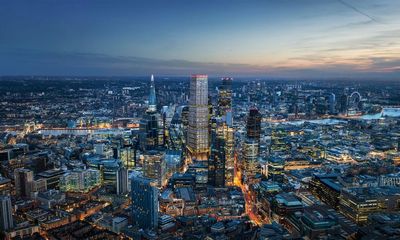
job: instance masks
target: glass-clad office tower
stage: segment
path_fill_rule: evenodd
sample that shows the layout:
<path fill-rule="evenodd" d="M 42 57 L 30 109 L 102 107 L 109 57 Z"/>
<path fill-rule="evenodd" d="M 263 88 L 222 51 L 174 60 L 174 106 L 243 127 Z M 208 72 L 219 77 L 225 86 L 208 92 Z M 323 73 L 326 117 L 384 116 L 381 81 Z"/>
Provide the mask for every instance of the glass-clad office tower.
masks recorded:
<path fill-rule="evenodd" d="M 147 110 L 140 122 L 140 127 L 139 125 L 140 133 L 140 146 L 143 151 L 156 149 L 160 143 L 159 140 L 160 128 L 159 124 L 160 120 L 160 116 L 157 112 L 156 96 L 155 89 L 154 81 L 154 77 L 152 74 L 150 84 L 148 109 Z"/>
<path fill-rule="evenodd" d="M 247 119 L 247 136 L 248 138 L 256 140 L 259 144 L 260 141 L 261 131 L 261 115 L 258 110 L 257 108 L 251 108 Z"/>
<path fill-rule="evenodd" d="M 218 187 L 225 187 L 225 163 L 226 159 L 225 152 L 225 141 L 222 127 L 223 123 L 220 118 L 212 118 L 211 121 L 212 128 L 211 135 L 211 151 L 210 156 L 208 162 L 208 183 L 213 186 Z"/>
<path fill-rule="evenodd" d="M 223 78 L 222 79 L 222 83 L 220 87 L 219 86 L 218 101 L 218 110 L 219 116 L 223 116 L 226 118 L 228 113 L 232 111 L 232 83 L 233 79 L 229 77 L 225 77 Z M 229 122 L 229 119 L 225 121 Z"/>
<path fill-rule="evenodd" d="M 140 228 L 145 229 L 156 229 L 158 225 L 158 191 L 155 180 L 143 177 L 144 176 L 134 176 L 131 181 L 132 214 L 133 218 L 133 223 Z"/>
<path fill-rule="evenodd" d="M 12 209 L 11 200 L 9 196 L 0 196 L 0 230 L 5 231 L 13 228 L 14 224 L 13 223 Z"/>
<path fill-rule="evenodd" d="M 233 78 L 227 77 L 221 78 L 222 82 L 219 88 L 218 99 L 218 116 L 222 118 L 223 123 L 218 125 L 218 133 L 223 136 L 224 141 L 225 161 L 225 185 L 229 186 L 233 185 L 234 175 L 234 136 L 233 125 L 232 102 L 232 84 Z"/>
<path fill-rule="evenodd" d="M 209 137 L 208 126 L 209 122 L 208 101 L 208 75 L 192 75 L 190 83 L 189 115 L 189 123 L 187 137 L 187 147 L 189 155 L 192 159 L 201 160 L 205 161 L 208 159 L 209 149 Z"/>

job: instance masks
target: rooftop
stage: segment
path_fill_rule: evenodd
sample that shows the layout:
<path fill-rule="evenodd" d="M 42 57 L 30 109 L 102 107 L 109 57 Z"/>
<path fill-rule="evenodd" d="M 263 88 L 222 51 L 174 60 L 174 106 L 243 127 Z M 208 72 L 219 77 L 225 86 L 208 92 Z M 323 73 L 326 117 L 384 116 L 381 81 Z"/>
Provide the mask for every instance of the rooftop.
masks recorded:
<path fill-rule="evenodd" d="M 275 197 L 276 201 L 280 204 L 282 204 L 288 206 L 302 206 L 302 202 L 301 201 L 297 199 L 297 197 L 292 194 L 288 193 L 280 193 L 282 194 L 277 194 Z"/>

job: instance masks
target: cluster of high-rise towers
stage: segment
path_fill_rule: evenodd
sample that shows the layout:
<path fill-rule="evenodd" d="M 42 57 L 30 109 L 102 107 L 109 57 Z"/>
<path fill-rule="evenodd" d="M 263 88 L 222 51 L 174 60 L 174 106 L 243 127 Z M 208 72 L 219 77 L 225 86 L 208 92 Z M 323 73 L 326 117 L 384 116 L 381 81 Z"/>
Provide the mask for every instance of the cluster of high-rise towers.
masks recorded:
<path fill-rule="evenodd" d="M 223 78 L 218 90 L 218 98 L 216 106 L 212 106 L 209 96 L 208 89 L 208 76 L 201 74 L 191 75 L 190 83 L 189 102 L 187 117 L 186 126 L 184 151 L 186 152 L 186 162 L 198 162 L 205 163 L 208 167 L 208 184 L 212 186 L 219 187 L 229 186 L 233 185 L 235 168 L 234 163 L 234 137 L 232 107 L 232 78 L 227 77 Z M 151 78 L 148 108 L 140 124 L 140 141 L 141 149 L 144 149 L 150 153 L 159 146 L 165 145 L 165 126 L 160 115 L 157 111 L 154 78 L 152 74 Z M 260 114 L 256 108 L 251 108 L 249 114 L 247 124 L 247 136 L 246 140 L 243 144 L 243 166 L 245 177 L 253 178 L 257 171 L 257 166 L 258 148 L 261 128 L 260 124 L 261 120 Z M 143 170 L 146 172 L 146 162 Z M 150 171 L 154 170 L 152 165 Z"/>
<path fill-rule="evenodd" d="M 187 159 L 191 162 L 197 161 L 207 163 L 209 170 L 209 184 L 214 186 L 221 187 L 233 184 L 234 172 L 234 142 L 232 120 L 232 78 L 222 78 L 222 83 L 219 89 L 218 102 L 218 106 L 214 109 L 210 103 L 208 91 L 208 75 L 192 75 L 190 82 L 189 102 L 184 151 L 186 152 Z M 140 124 L 140 140 L 141 148 L 150 151 L 158 146 L 165 144 L 165 139 L 162 120 L 157 110 L 154 77 L 151 75 L 151 80 L 148 109 Z"/>
<path fill-rule="evenodd" d="M 221 187 L 233 185 L 234 175 L 234 135 L 232 123 L 232 78 L 222 78 L 222 84 L 219 88 L 218 104 L 215 109 L 210 103 L 208 93 L 208 79 L 207 75 L 192 75 L 190 83 L 190 92 L 188 124 L 186 143 L 187 154 L 191 161 L 203 161 L 207 162 L 208 168 L 208 184 L 217 187 Z"/>
<path fill-rule="evenodd" d="M 185 143 L 183 147 L 186 154 L 186 163 L 199 162 L 205 164 L 208 168 L 208 184 L 217 187 L 233 186 L 234 174 L 234 135 L 232 123 L 232 78 L 223 78 L 219 93 L 218 104 L 217 108 L 213 108 L 209 101 L 208 88 L 208 75 L 192 75 L 190 82 L 189 104 L 188 109 L 186 125 Z M 158 187 L 163 186 L 163 178 L 165 166 L 163 168 L 163 155 L 162 151 L 158 151 L 159 146 L 164 146 L 166 141 L 165 132 L 165 124 L 157 111 L 155 86 L 153 75 L 151 75 L 150 90 L 148 106 L 147 110 L 140 123 L 140 131 L 139 142 L 140 148 L 146 152 L 143 164 L 143 177 L 139 176 L 134 176 L 132 180 L 132 207 L 133 213 L 140 221 L 135 224 L 143 228 L 154 228 L 157 224 L 158 198 Z"/>
<path fill-rule="evenodd" d="M 235 169 L 235 147 L 232 108 L 232 78 L 222 78 L 222 82 L 218 89 L 218 100 L 216 106 L 212 106 L 208 92 L 208 75 L 191 75 L 190 83 L 189 104 L 187 111 L 187 119 L 181 121 L 185 124 L 185 142 L 182 149 L 186 154 L 185 164 L 199 163 L 208 167 L 207 185 L 220 188 L 234 185 Z M 143 164 L 143 177 L 139 176 L 133 178 L 132 187 L 132 208 L 135 216 L 142 220 L 136 224 L 144 228 L 154 228 L 157 223 L 156 219 L 158 206 L 158 187 L 163 186 L 163 152 L 157 150 L 159 146 L 164 146 L 166 142 L 165 135 L 165 124 L 157 110 L 154 77 L 151 76 L 150 90 L 148 108 L 140 123 L 140 134 L 139 138 L 140 148 L 146 152 Z M 257 109 L 251 108 L 249 114 L 247 124 L 247 137 L 242 147 L 242 154 L 243 162 L 240 167 L 244 170 L 241 176 L 247 181 L 253 179 L 258 171 L 257 166 L 261 126 L 261 116 Z"/>
<path fill-rule="evenodd" d="M 211 106 L 208 96 L 208 80 L 207 75 L 192 75 L 190 85 L 189 118 L 186 146 L 188 155 L 192 160 L 199 161 L 208 161 L 208 184 L 212 186 L 219 187 L 230 186 L 234 184 L 235 166 L 235 156 L 234 149 L 235 145 L 234 136 L 232 108 L 232 78 L 222 78 L 222 83 L 219 88 L 218 95 L 218 103 L 216 107 Z M 256 108 L 251 108 L 248 116 L 246 130 L 247 128 L 246 140 L 243 144 L 241 155 L 243 159 L 241 166 L 243 170 L 242 180 L 250 181 L 255 178 L 258 171 L 258 151 L 260 142 L 261 126 L 261 115 Z"/>

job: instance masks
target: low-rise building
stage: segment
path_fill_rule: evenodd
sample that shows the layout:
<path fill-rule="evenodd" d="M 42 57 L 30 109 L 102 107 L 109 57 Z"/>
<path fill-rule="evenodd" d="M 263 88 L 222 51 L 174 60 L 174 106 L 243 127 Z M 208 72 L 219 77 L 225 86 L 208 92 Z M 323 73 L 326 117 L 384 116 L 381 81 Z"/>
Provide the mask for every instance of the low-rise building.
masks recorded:
<path fill-rule="evenodd" d="M 365 224 L 367 221 L 370 214 L 378 212 L 383 212 L 400 211 L 400 188 L 394 187 L 356 187 L 352 188 L 343 189 L 341 193 L 340 198 L 339 210 L 342 214 L 346 216 L 355 222 L 361 224 Z"/>

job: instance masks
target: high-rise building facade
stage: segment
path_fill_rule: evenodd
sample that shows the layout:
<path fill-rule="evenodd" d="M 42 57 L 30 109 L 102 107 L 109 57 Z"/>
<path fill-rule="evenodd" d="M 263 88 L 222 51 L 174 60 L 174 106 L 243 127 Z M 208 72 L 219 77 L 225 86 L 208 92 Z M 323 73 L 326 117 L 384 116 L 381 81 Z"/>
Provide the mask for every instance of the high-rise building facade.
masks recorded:
<path fill-rule="evenodd" d="M 139 123 L 140 137 L 140 146 L 143 151 L 155 149 L 158 145 L 159 139 L 159 135 L 158 130 L 159 132 L 158 123 L 159 116 L 160 115 L 155 112 L 146 112 L 146 113 Z"/>
<path fill-rule="evenodd" d="M 152 74 L 151 78 L 148 104 L 148 108 L 145 114 L 141 120 L 139 125 L 140 133 L 140 145 L 143 150 L 151 150 L 156 148 L 159 144 L 160 137 L 159 134 L 160 120 L 161 120 L 160 116 L 157 112 L 156 97 L 154 82 L 154 77 Z"/>
<path fill-rule="evenodd" d="M 96 169 L 77 169 L 66 173 L 60 178 L 60 190 L 64 191 L 65 192 L 80 192 L 85 193 L 91 190 L 96 187 L 101 185 L 102 180 L 100 171 Z"/>
<path fill-rule="evenodd" d="M 227 124 L 222 118 L 218 117 L 213 117 L 211 120 L 211 150 L 209 159 L 208 164 L 209 176 L 209 184 L 215 186 L 221 187 L 226 186 L 232 186 L 234 183 L 234 139 L 233 128 L 227 125 Z"/>
<path fill-rule="evenodd" d="M 246 125 L 247 131 L 247 138 L 256 140 L 258 142 L 260 141 L 261 131 L 261 115 L 258 110 L 259 109 L 253 108 L 251 110 L 250 108 L 249 114 L 247 120 L 247 127 Z"/>
<path fill-rule="evenodd" d="M 135 176 L 132 178 L 131 187 L 132 209 L 133 223 L 137 226 L 143 229 L 156 229 L 158 225 L 158 190 L 153 179 L 146 178 L 141 176 Z"/>
<path fill-rule="evenodd" d="M 19 196 L 25 198 L 29 198 L 31 193 L 33 189 L 33 180 L 34 182 L 33 175 L 33 171 L 29 170 L 30 169 L 18 168 L 20 169 L 15 169 L 14 173 L 15 181 L 15 185 L 17 196 Z"/>
<path fill-rule="evenodd" d="M 158 144 L 159 137 L 158 134 L 158 122 L 159 116 L 160 115 L 155 112 L 147 112 L 140 121 L 139 125 L 140 135 L 140 146 L 142 150 L 151 150 L 157 148 Z"/>
<path fill-rule="evenodd" d="M 246 177 L 246 181 L 253 179 L 258 172 L 258 161 L 259 145 L 257 140 L 252 138 L 247 138 L 243 145 L 243 160 L 244 172 Z"/>
<path fill-rule="evenodd" d="M 233 127 L 227 124 L 222 125 L 225 145 L 225 185 L 230 186 L 234 185 L 234 136 L 234 132 Z"/>
<path fill-rule="evenodd" d="M 227 116 L 227 113 L 232 111 L 232 83 L 233 79 L 229 77 L 224 77 L 226 78 L 222 78 L 222 84 L 219 89 L 218 98 L 218 112 L 220 116 Z"/>
<path fill-rule="evenodd" d="M 189 123 L 187 137 L 187 147 L 189 156 L 198 160 L 207 160 L 209 153 L 209 131 L 208 127 L 209 121 L 208 94 L 208 75 L 192 75 L 190 83 L 190 89 L 189 112 Z"/>
<path fill-rule="evenodd" d="M 128 192 L 128 172 L 126 168 L 124 167 L 120 167 L 122 168 L 118 169 L 116 179 L 116 193 L 119 195 L 127 194 Z"/>
<path fill-rule="evenodd" d="M 211 151 L 210 156 L 208 162 L 208 183 L 213 186 L 218 187 L 225 187 L 225 163 L 226 159 L 225 152 L 225 141 L 223 133 L 221 130 L 223 123 L 220 118 L 211 118 L 211 125 L 212 129 L 211 132 Z"/>
<path fill-rule="evenodd" d="M 150 178 L 156 180 L 157 186 L 160 187 L 166 184 L 166 170 L 165 153 L 155 150 L 151 150 L 144 154 L 143 171 L 145 177 Z"/>
<path fill-rule="evenodd" d="M 14 227 L 12 213 L 12 209 L 11 200 L 9 196 L 0 196 L 0 230 L 5 231 L 6 231 L 13 228 Z"/>
<path fill-rule="evenodd" d="M 224 120 L 223 124 L 219 124 L 218 129 L 219 135 L 223 135 L 224 142 L 225 160 L 225 185 L 229 186 L 233 185 L 234 175 L 234 135 L 233 126 L 232 103 L 232 84 L 233 78 L 227 77 L 222 78 L 222 83 L 219 90 L 218 99 L 218 113 L 220 117 Z"/>
<path fill-rule="evenodd" d="M 148 111 L 152 112 L 156 112 L 157 108 L 156 99 L 155 87 L 154 80 L 154 76 L 152 75 L 151 74 L 150 87 L 149 101 L 148 106 Z"/>
<path fill-rule="evenodd" d="M 247 136 L 246 140 L 243 145 L 243 150 L 242 154 L 243 158 L 242 160 L 246 181 L 251 181 L 255 176 L 258 172 L 258 164 L 259 148 L 261 133 L 261 115 L 257 108 L 251 108 L 248 115 L 246 128 Z"/>
<path fill-rule="evenodd" d="M 119 150 L 119 157 L 123 163 L 126 168 L 128 169 L 132 169 L 135 165 L 135 156 L 134 152 L 135 150 L 133 147 L 129 146 L 125 147 L 124 147 Z"/>

